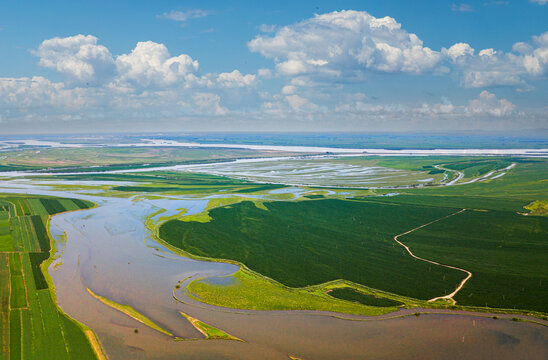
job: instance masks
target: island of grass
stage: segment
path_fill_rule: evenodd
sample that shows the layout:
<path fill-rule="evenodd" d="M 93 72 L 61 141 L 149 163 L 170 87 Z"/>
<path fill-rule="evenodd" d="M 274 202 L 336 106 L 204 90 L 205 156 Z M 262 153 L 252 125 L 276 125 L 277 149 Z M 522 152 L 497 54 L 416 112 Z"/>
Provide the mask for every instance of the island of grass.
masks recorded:
<path fill-rule="evenodd" d="M 244 341 L 227 333 L 221 330 L 203 322 L 180 311 L 178 312 L 193 325 L 198 331 L 204 335 L 205 339 L 210 340 L 223 340 Z"/>
<path fill-rule="evenodd" d="M 46 268 L 52 260 L 50 242 L 47 229 L 49 216 L 61 212 L 88 208 L 94 206 L 90 202 L 74 199 L 54 198 L 30 195 L 0 195 L 0 354 L 2 359 L 103 359 L 102 350 L 93 333 L 90 329 L 72 320 L 57 307 L 55 301 L 55 292 Z"/>
<path fill-rule="evenodd" d="M 231 277 L 229 282 L 220 285 L 218 281 L 213 282 L 206 278 L 193 281 L 187 286 L 187 296 L 199 301 L 205 301 L 210 304 L 225 307 L 253 310 L 309 310 L 326 311 L 351 314 L 372 315 L 382 315 L 397 310 L 397 307 L 384 307 L 370 306 L 329 296 L 325 293 L 331 290 L 331 284 L 301 288 L 291 288 L 246 270 L 239 270 Z M 414 303 L 412 299 L 404 299 L 406 304 Z M 387 297 L 393 294 L 382 294 Z"/>
<path fill-rule="evenodd" d="M 93 297 L 101 302 L 106 305 L 123 313 L 141 323 L 147 326 L 168 336 L 173 336 L 173 334 L 155 323 L 150 319 L 144 315 L 134 309 L 130 306 L 117 303 L 109 299 L 102 296 L 96 294 L 88 288 L 86 289 Z"/>

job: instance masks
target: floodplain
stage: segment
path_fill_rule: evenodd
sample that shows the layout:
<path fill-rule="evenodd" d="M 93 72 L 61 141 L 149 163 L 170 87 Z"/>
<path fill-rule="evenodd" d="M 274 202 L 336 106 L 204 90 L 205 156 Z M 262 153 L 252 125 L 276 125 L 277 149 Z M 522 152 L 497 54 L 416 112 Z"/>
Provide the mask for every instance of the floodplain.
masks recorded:
<path fill-rule="evenodd" d="M 548 169 L 546 159 L 511 157 L 418 157 L 330 156 L 254 161 L 262 176 L 252 180 L 238 170 L 230 173 L 229 166 L 244 166 L 241 160 L 200 165 L 186 164 L 181 168 L 147 169 L 128 172 L 114 170 L 21 175 L 2 178 L 2 191 L 37 195 L 5 195 L 22 199 L 53 195 L 63 199 L 45 205 L 39 200 L 21 204 L 21 212 L 32 219 L 34 207 L 45 215 L 79 208 L 73 198 L 98 207 L 52 216 L 49 228 L 54 251 L 22 262 L 21 274 L 49 273 L 55 292 L 53 304 L 57 303 L 63 312 L 84 326 L 67 319 L 83 334 L 96 333 L 96 338 L 83 337 L 82 347 L 92 358 L 106 355 L 110 358 L 196 356 L 203 358 L 327 358 L 357 356 L 399 358 L 411 349 L 424 357 L 436 357 L 435 351 L 450 351 L 464 357 L 496 356 L 509 359 L 521 353 L 538 359 L 547 347 L 536 340 L 546 336 L 546 218 L 542 213 Z M 407 175 L 386 178 L 374 186 L 366 174 L 369 168 L 382 168 L 382 172 Z M 18 269 L 14 267 L 14 306 L 24 307 L 23 287 L 17 286 Z M 310 176 L 281 182 L 292 166 L 299 169 L 300 163 Z M 38 234 L 34 241 L 22 241 L 33 253 L 42 250 Z M 450 299 L 438 299 L 454 291 L 466 276 L 458 267 L 473 274 Z M 339 183 L 347 169 L 359 173 L 351 183 Z M 500 336 L 517 339 L 512 348 L 500 346 Z M 420 346 L 425 340 L 438 342 L 438 350 Z M 11 223 L 12 217 L 2 214 L 0 224 Z M 0 204 L 0 214 L 9 212 L 9 204 Z M 461 336 L 482 342 L 462 344 Z M 12 236 L 4 227 L 0 239 Z M 393 336 L 409 338 L 395 344 Z M 46 258 L 48 266 L 35 267 Z M 0 259 L 9 264 L 11 255 Z M 396 239 L 412 251 L 414 258 Z M 310 179 L 322 179 L 313 186 Z M 443 332 L 450 325 L 453 333 Z"/>

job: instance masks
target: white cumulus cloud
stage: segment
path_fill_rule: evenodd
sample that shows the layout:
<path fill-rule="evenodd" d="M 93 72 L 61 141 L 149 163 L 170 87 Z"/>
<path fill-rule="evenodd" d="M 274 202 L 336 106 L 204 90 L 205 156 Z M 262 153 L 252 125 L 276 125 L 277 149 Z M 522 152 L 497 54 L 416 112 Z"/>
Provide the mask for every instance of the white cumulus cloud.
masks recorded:
<path fill-rule="evenodd" d="M 171 57 L 169 51 L 165 45 L 149 41 L 146 42 L 139 42 L 130 54 L 124 54 L 117 57 L 116 62 L 119 75 L 118 79 L 122 82 L 129 82 L 143 87 L 154 86 L 158 87 L 171 86 L 180 82 L 184 79 L 186 75 L 196 73 L 199 67 L 198 61 L 192 59 L 189 55 L 183 54 L 175 57 Z"/>
<path fill-rule="evenodd" d="M 275 61 L 277 71 L 283 75 L 294 75 L 350 76 L 355 77 L 357 72 L 411 73 L 416 74 L 432 71 L 439 63 L 442 57 L 440 53 L 424 46 L 422 41 L 417 36 L 402 29 L 400 24 L 391 17 L 377 18 L 364 11 L 344 10 L 318 15 L 296 24 L 279 28 L 273 35 L 261 34 L 248 43 L 249 49 Z"/>
<path fill-rule="evenodd" d="M 450 58 L 454 62 L 460 61 L 465 59 L 469 56 L 473 56 L 475 51 L 469 44 L 465 43 L 456 43 L 448 49 L 442 49 L 442 53 Z"/>
<path fill-rule="evenodd" d="M 93 89 L 79 88 L 68 88 L 62 83 L 54 83 L 43 77 L 36 76 L 31 78 L 27 77 L 19 78 L 0 78 L 0 103 L 9 107 L 23 109 L 46 107 L 60 107 L 72 109 L 94 105 L 97 99 L 101 94 Z"/>
<path fill-rule="evenodd" d="M 251 86 L 256 83 L 256 75 L 250 74 L 242 75 L 240 71 L 235 70 L 229 73 L 222 73 L 218 75 L 216 81 L 219 86 L 225 88 L 233 88 Z"/>
<path fill-rule="evenodd" d="M 101 82 L 110 79 L 115 73 L 115 64 L 112 55 L 105 46 L 97 44 L 98 39 L 91 35 L 77 35 L 69 37 L 61 38 L 57 37 L 43 41 L 34 54 L 40 57 L 39 64 L 45 67 L 52 68 L 65 75 L 70 82 L 81 83 L 92 83 Z"/>
<path fill-rule="evenodd" d="M 531 44 L 520 42 L 514 44 L 511 52 L 498 51 L 490 48 L 480 50 L 476 56 L 473 49 L 467 43 L 458 43 L 447 49 L 442 50 L 443 54 L 453 61 L 456 70 L 462 74 L 462 82 L 465 87 L 474 87 L 478 88 L 501 85 L 527 87 L 528 81 L 537 79 L 548 72 L 548 31 L 538 36 L 534 36 Z"/>
<path fill-rule="evenodd" d="M 478 98 L 473 100 L 469 101 L 467 108 L 468 112 L 472 114 L 491 115 L 497 117 L 506 116 L 512 114 L 515 108 L 515 105 L 509 101 L 505 99 L 498 99 L 496 95 L 484 90 L 479 94 Z"/>

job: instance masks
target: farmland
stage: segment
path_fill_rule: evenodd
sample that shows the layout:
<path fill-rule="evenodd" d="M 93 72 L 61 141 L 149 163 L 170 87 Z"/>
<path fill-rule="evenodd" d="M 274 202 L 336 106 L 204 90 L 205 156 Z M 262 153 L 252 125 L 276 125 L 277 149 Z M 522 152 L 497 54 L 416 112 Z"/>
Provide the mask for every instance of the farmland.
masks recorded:
<path fill-rule="evenodd" d="M 91 203 L 80 200 L 50 198 L 33 196 L 1 195 L 0 200 L 0 278 L 0 315 L 1 353 L 3 359 L 95 359 L 95 355 L 83 331 L 84 327 L 68 317 L 57 308 L 50 286 L 43 273 L 46 265 L 45 261 L 50 257 L 50 242 L 46 226 L 49 216 L 61 212 L 91 207 Z"/>
<path fill-rule="evenodd" d="M 428 299 L 450 291 L 461 276 L 459 272 L 431 267 L 406 256 L 392 241 L 393 236 L 424 223 L 449 214 L 455 209 L 409 206 L 404 207 L 387 204 L 374 204 L 328 199 L 296 202 L 273 202 L 264 204 L 268 210 L 258 209 L 251 201 L 210 210 L 212 221 L 204 223 L 194 222 L 171 221 L 160 227 L 160 236 L 171 244 L 196 255 L 235 260 L 243 263 L 248 267 L 287 286 L 302 287 L 339 279 L 344 279 L 387 291 L 417 298 Z M 415 279 L 425 280 L 419 283 Z"/>
<path fill-rule="evenodd" d="M 451 292 L 464 277 L 462 272 L 413 259 L 393 240 L 394 236 L 435 220 L 440 220 L 401 237 L 401 241 L 409 245 L 418 256 L 469 270 L 473 273 L 472 278 L 454 298 L 459 305 L 491 308 L 548 311 L 547 246 L 548 222 L 545 216 L 535 216 L 542 207 L 547 189 L 548 162 L 544 160 L 526 160 L 502 178 L 456 186 L 403 190 L 399 196 L 382 197 L 356 196 L 345 199 L 323 199 L 312 196 L 303 196 L 300 201 L 265 202 L 262 210 L 249 201 L 209 210 L 209 219 L 200 222 L 171 220 L 160 226 L 159 236 L 168 243 L 196 256 L 235 261 L 260 274 L 291 288 L 301 288 L 340 279 L 386 292 L 426 300 Z M 219 292 L 235 289 L 234 285 L 213 285 L 203 281 L 194 281 L 188 288 L 199 298 L 221 305 L 247 304 L 247 308 L 253 308 L 253 299 L 246 300 L 235 294 L 234 303 Z M 438 159 L 436 163 L 443 163 L 476 177 L 512 163 L 517 159 L 488 160 L 480 159 L 475 163 L 470 160 Z M 385 164 L 395 167 L 417 167 L 430 166 L 426 162 L 415 164 L 398 159 L 384 159 Z M 359 302 L 355 294 L 338 292 L 340 296 Z M 529 203 L 533 211 L 529 216 L 523 216 Z M 258 293 L 248 295 L 258 301 Z M 461 208 L 468 211 L 457 213 Z"/>
<path fill-rule="evenodd" d="M 398 180 L 386 179 L 387 188 L 289 185 L 254 182 L 236 175 L 215 176 L 215 168 L 226 168 L 226 163 L 204 165 L 201 173 L 163 169 L 145 172 L 111 173 L 50 174 L 26 180 L 7 180 L 6 185 L 32 184 L 38 189 L 100 197 L 100 207 L 87 214 L 76 213 L 54 219 L 53 228 L 66 230 L 67 244 L 54 277 L 64 307 L 66 296 L 82 296 L 69 291 L 74 284 L 57 280 L 67 275 L 77 283 L 82 271 L 92 280 L 84 284 L 89 298 L 79 297 L 66 311 L 98 332 L 107 355 L 117 354 L 118 346 L 103 340 L 114 338 L 121 327 L 109 323 L 110 316 L 119 317 L 129 341 L 140 346 L 141 335 L 182 345 L 180 340 L 233 339 L 229 333 L 250 341 L 241 331 L 248 320 L 240 311 L 285 310 L 282 317 L 290 318 L 292 312 L 329 311 L 337 318 L 372 316 L 367 321 L 404 317 L 420 312 L 460 310 L 505 313 L 502 317 L 531 315 L 546 320 L 546 235 L 548 231 L 545 208 L 548 172 L 547 161 L 539 159 L 468 157 L 384 157 L 358 156 L 266 161 L 258 160 L 264 170 L 294 161 L 298 170 L 300 162 L 321 168 L 318 180 L 344 179 L 345 169 L 359 170 L 381 166 L 402 172 Z M 94 358 L 92 347 L 101 349 L 97 339 L 84 336 L 93 332 L 63 315 L 56 306 L 49 276 L 42 271 L 50 261 L 47 217 L 51 214 L 88 207 L 88 202 L 63 198 L 5 195 L 0 206 L 0 264 L 5 265 L 0 275 L 7 280 L 1 290 L 3 354 L 9 358 L 42 358 L 37 350 L 49 345 L 54 358 Z M 242 324 L 226 323 L 197 302 L 230 308 L 210 310 L 239 318 Z M 89 315 L 75 304 L 101 304 L 104 313 Z M 101 274 L 106 281 L 93 282 L 97 270 L 106 269 L 115 261 L 117 272 Z M 467 275 L 462 268 L 473 275 L 451 299 L 436 299 L 453 292 Z M 98 249 L 110 249 L 107 257 L 90 252 L 89 244 Z M 415 184 L 415 180 L 433 176 L 440 182 Z M 454 186 L 443 185 L 456 177 L 457 172 L 464 174 Z M 33 328 L 43 321 L 54 330 Z M 177 262 L 177 254 L 197 260 Z M 119 258 L 139 255 L 126 263 Z M 417 258 L 413 258 L 402 244 L 406 244 Z"/>
<path fill-rule="evenodd" d="M 533 216 L 524 216 L 509 212 L 497 211 L 467 211 L 411 233 L 400 239 L 413 248 L 418 256 L 432 257 L 443 263 L 448 263 L 471 271 L 473 276 L 462 291 L 456 297 L 458 304 L 483 306 L 497 308 L 512 308 L 527 309 L 548 312 L 548 264 L 546 260 L 548 256 L 548 245 L 546 241 L 548 234 L 548 218 Z"/>

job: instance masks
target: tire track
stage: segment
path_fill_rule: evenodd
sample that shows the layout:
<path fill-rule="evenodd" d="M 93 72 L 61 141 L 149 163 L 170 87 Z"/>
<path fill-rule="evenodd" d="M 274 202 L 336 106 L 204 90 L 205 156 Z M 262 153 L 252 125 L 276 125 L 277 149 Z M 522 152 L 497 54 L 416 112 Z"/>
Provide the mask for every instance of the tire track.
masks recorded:
<path fill-rule="evenodd" d="M 407 245 L 398 240 L 399 237 L 406 235 L 417 230 L 425 227 L 442 220 L 466 211 L 468 209 L 461 209 L 461 210 L 438 219 L 432 221 L 395 236 L 393 240 L 403 247 L 413 258 L 439 266 L 460 271 L 467 274 L 466 278 L 462 280 L 454 291 L 450 294 L 430 299 L 428 302 L 431 302 L 442 299 L 451 300 L 454 305 L 456 302 L 453 298 L 462 288 L 468 280 L 472 277 L 472 273 L 464 269 L 449 265 L 442 264 L 438 262 L 431 260 L 426 259 L 415 255 L 410 249 Z"/>

